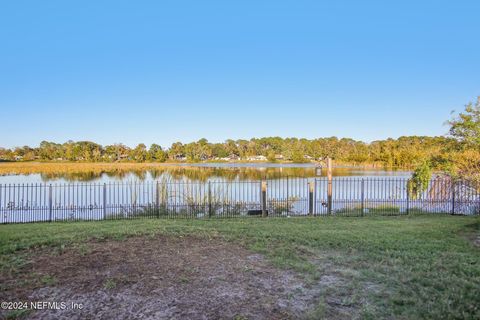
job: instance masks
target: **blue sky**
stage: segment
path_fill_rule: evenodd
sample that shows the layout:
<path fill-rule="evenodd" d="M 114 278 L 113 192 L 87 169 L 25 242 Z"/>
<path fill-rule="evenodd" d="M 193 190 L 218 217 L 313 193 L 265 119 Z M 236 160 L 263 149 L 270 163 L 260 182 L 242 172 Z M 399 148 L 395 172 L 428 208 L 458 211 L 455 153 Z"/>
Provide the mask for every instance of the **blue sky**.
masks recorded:
<path fill-rule="evenodd" d="M 187 142 L 204 137 L 213 142 L 242 138 L 272 136 L 313 138 L 327 136 L 350 137 L 366 141 L 406 135 L 441 135 L 448 131 L 444 124 L 453 109 L 458 110 L 480 93 L 480 25 L 478 21 L 480 1 L 260 1 L 101 1 L 29 1 L 17 0 L 0 2 L 0 146 L 38 145 L 40 141 L 92 140 L 104 144 L 123 142 L 131 146 L 141 142 L 166 146 L 177 140 Z"/>

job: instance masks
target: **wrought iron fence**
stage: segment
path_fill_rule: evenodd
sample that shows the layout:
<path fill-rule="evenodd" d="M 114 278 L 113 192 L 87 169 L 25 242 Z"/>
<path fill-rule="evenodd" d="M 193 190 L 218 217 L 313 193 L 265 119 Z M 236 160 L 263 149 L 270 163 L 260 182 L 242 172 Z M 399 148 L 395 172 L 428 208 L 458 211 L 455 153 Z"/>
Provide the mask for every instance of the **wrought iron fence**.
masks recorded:
<path fill-rule="evenodd" d="M 338 177 L 329 181 L 325 178 L 318 179 L 298 178 L 285 178 L 263 181 L 214 181 L 200 182 L 160 180 L 151 182 L 141 182 L 94 184 L 77 183 L 73 184 L 32 184 L 0 185 L 0 223 L 119 219 L 130 219 L 143 217 L 174 218 L 208 218 L 260 216 L 298 216 L 302 215 L 325 216 L 331 215 L 352 216 L 381 215 L 398 215 L 416 212 L 471 215 L 480 213 L 480 186 L 464 181 L 454 181 L 444 178 L 432 179 L 424 190 L 415 194 L 410 190 L 407 178 L 348 178 Z"/>

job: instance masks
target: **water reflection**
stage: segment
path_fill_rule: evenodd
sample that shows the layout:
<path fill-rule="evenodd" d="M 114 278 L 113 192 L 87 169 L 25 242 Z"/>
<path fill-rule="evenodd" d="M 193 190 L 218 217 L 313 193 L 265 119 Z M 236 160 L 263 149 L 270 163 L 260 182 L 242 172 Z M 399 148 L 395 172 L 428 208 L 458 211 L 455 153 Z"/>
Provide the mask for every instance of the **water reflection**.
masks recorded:
<path fill-rule="evenodd" d="M 9 175 L 0 177 L 0 183 L 35 183 L 66 182 L 107 182 L 130 181 L 134 180 L 139 181 L 149 181 L 158 179 L 164 177 L 175 180 L 185 180 L 203 182 L 211 180 L 235 181 L 242 180 L 278 179 L 286 177 L 294 177 L 309 178 L 327 175 L 325 169 L 319 171 L 312 167 L 169 167 L 167 168 L 157 168 L 145 170 L 125 170 L 113 169 L 111 170 L 72 172 L 45 173 L 26 175 Z M 377 177 L 388 176 L 405 176 L 411 173 L 404 171 L 392 171 L 372 169 L 344 168 L 338 168 L 333 170 L 333 176 L 373 176 Z"/>

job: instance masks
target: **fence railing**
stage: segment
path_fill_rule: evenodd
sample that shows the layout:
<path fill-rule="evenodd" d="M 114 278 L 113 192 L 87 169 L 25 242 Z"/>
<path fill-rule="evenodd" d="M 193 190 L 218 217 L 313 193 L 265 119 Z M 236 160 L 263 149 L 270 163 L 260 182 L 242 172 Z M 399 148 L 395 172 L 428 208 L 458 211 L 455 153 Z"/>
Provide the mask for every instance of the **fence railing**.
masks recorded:
<path fill-rule="evenodd" d="M 10 223 L 44 221 L 97 220 L 147 217 L 188 218 L 262 216 L 296 216 L 305 215 L 322 216 L 333 215 L 352 216 L 409 214 L 413 212 L 440 213 L 470 215 L 480 213 L 480 187 L 465 181 L 453 181 L 443 178 L 432 179 L 423 191 L 413 194 L 408 186 L 408 178 L 347 178 L 337 177 L 330 182 L 325 178 L 316 179 L 300 178 L 286 178 L 263 181 L 216 181 L 198 182 L 161 180 L 149 182 L 139 182 L 96 184 L 28 184 L 0 185 L 0 223 Z"/>

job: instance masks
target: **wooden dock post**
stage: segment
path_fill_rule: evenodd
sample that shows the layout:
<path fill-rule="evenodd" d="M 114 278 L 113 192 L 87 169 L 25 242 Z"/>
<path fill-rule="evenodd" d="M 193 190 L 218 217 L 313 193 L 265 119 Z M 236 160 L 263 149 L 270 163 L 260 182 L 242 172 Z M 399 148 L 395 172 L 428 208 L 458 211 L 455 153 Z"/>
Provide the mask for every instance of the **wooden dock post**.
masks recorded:
<path fill-rule="evenodd" d="M 160 190 L 159 181 L 157 180 L 155 184 L 155 209 L 157 218 L 159 218 L 160 214 Z"/>
<path fill-rule="evenodd" d="M 105 182 L 103 185 L 103 220 L 106 220 L 107 216 L 107 186 Z"/>
<path fill-rule="evenodd" d="M 261 197 L 262 213 L 262 217 L 267 217 L 268 213 L 267 208 L 266 194 L 267 188 L 267 183 L 266 181 L 262 181 L 261 184 Z"/>
<path fill-rule="evenodd" d="M 49 221 L 52 222 L 53 218 L 52 219 L 53 214 L 53 210 L 52 195 L 52 187 L 51 183 L 48 187 L 48 203 L 49 217 Z"/>
<path fill-rule="evenodd" d="M 211 181 L 208 181 L 208 216 L 209 218 L 212 217 L 213 213 L 212 200 L 211 183 Z"/>
<path fill-rule="evenodd" d="M 312 216 L 313 216 L 314 212 L 314 182 L 310 181 L 309 183 L 308 181 L 309 195 L 309 215 Z"/>
<path fill-rule="evenodd" d="M 332 214 L 332 160 L 331 158 L 327 158 L 327 177 L 328 181 L 327 192 L 327 211 L 329 215 Z"/>

